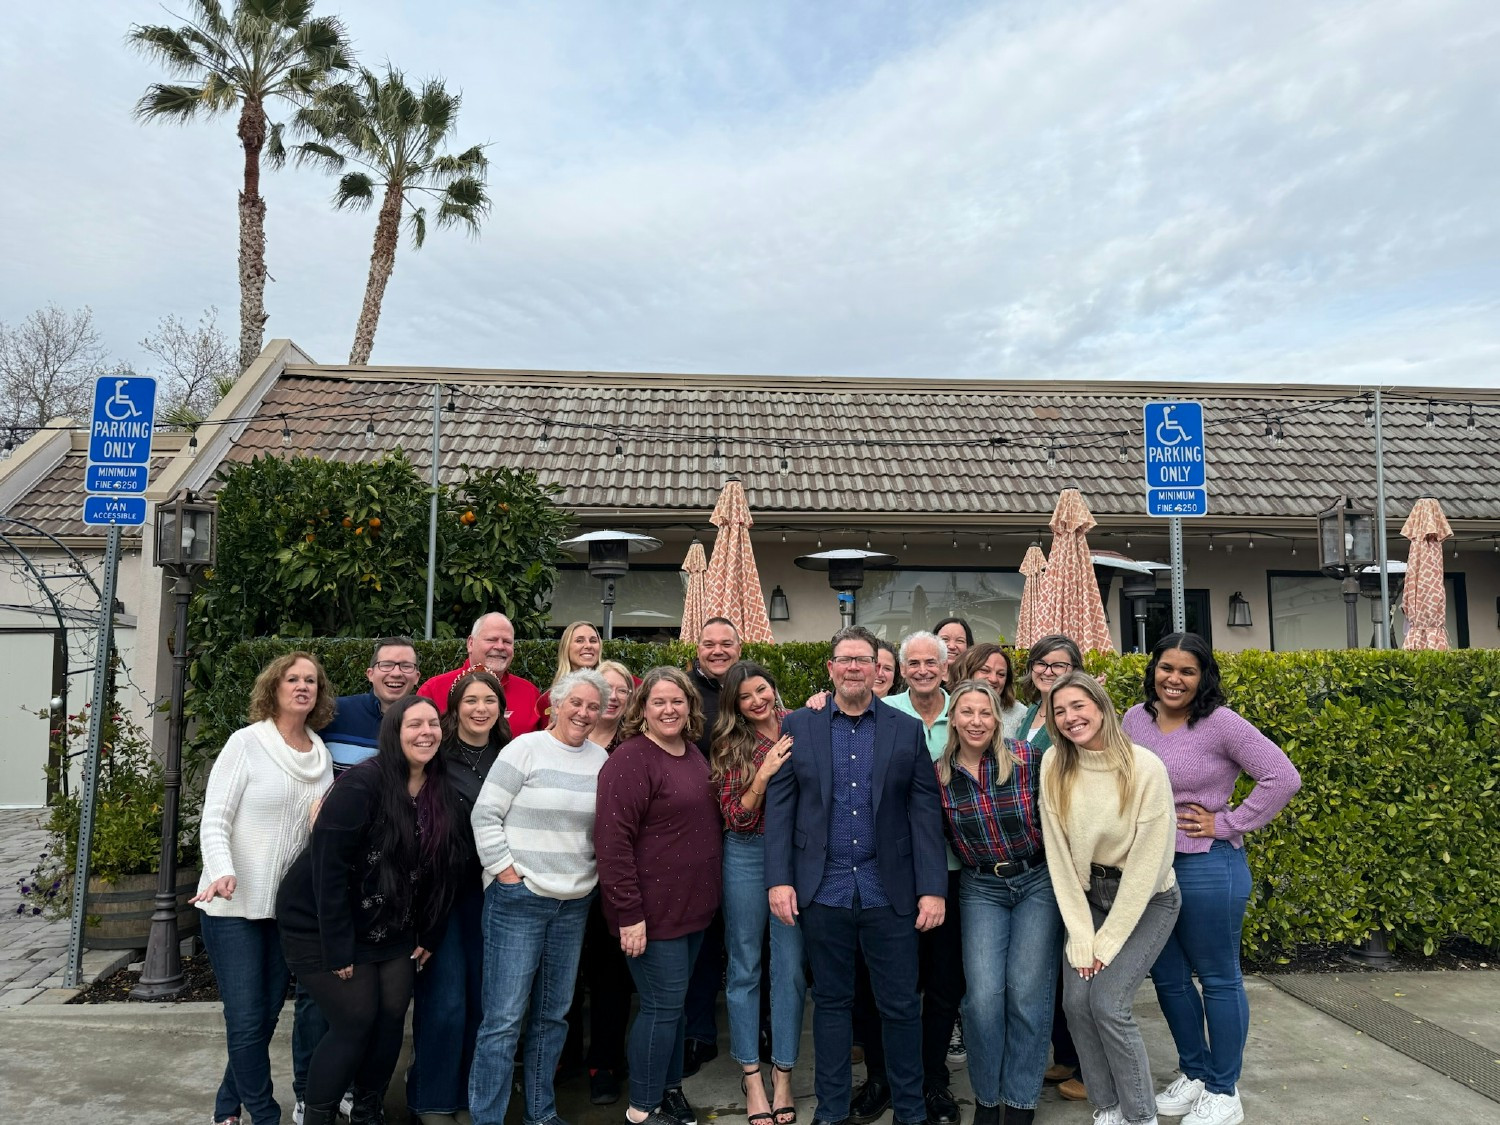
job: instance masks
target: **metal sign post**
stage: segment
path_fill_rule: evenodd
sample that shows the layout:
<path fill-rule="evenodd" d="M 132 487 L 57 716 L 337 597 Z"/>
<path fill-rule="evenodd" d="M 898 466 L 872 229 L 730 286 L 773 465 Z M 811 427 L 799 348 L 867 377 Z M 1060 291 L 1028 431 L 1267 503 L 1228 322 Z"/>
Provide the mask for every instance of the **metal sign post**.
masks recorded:
<path fill-rule="evenodd" d="M 1147 516 L 1168 519 L 1170 540 L 1172 628 L 1175 633 L 1185 631 L 1185 576 L 1182 519 L 1207 516 L 1206 455 L 1202 404 L 1195 400 L 1150 403 L 1144 405 L 1144 455 Z"/>
<path fill-rule="evenodd" d="M 122 528 L 146 523 L 145 493 L 148 479 L 157 385 L 154 377 L 108 376 L 96 380 L 90 424 L 86 486 L 90 493 L 84 499 L 83 518 L 87 525 L 108 526 L 87 749 L 82 780 L 80 822 L 73 881 L 69 952 L 64 975 L 64 987 L 79 987 L 82 974 L 82 947 L 98 778 L 113 651 L 113 619 Z"/>

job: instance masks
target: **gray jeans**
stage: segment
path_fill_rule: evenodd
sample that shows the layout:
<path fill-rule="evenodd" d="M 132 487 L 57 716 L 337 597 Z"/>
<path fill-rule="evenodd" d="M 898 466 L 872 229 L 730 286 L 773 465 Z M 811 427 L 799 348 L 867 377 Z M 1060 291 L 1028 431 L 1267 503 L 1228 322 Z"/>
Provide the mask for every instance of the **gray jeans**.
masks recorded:
<path fill-rule="evenodd" d="M 1134 995 L 1171 934 L 1181 907 L 1181 894 L 1175 885 L 1150 899 L 1139 921 L 1114 960 L 1087 982 L 1071 966 L 1063 965 L 1063 1002 L 1081 1063 L 1083 1078 L 1091 1104 L 1100 1109 L 1118 1105 L 1126 1123 L 1152 1122 L 1156 1115 L 1154 1088 L 1145 1042 L 1131 1012 Z M 1087 894 L 1096 931 L 1107 916 L 1119 887 L 1119 879 L 1094 876 Z"/>

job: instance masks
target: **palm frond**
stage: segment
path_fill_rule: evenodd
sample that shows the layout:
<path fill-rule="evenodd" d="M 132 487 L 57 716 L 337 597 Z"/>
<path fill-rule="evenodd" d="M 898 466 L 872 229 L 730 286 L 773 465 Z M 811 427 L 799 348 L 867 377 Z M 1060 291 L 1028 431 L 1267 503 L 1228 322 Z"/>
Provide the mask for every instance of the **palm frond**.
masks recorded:
<path fill-rule="evenodd" d="M 202 61 L 180 30 L 158 25 L 133 25 L 127 37 L 128 42 L 175 73 L 190 74 L 202 67 Z"/>
<path fill-rule="evenodd" d="M 345 157 L 336 150 L 328 145 L 315 142 L 307 142 L 293 147 L 294 161 L 299 166 L 310 165 L 329 172 L 337 172 L 342 171 L 346 163 Z"/>
<path fill-rule="evenodd" d="M 284 143 L 284 125 L 280 123 L 271 123 L 268 132 L 263 151 L 263 157 L 272 168 L 280 169 L 286 164 L 287 150 Z"/>
<path fill-rule="evenodd" d="M 192 118 L 200 111 L 211 113 L 215 111 L 213 105 L 205 99 L 203 87 L 165 84 L 153 84 L 137 103 L 134 113 L 138 119 L 145 120 L 160 118 L 184 122 Z"/>
<path fill-rule="evenodd" d="M 352 172 L 344 175 L 340 178 L 333 197 L 334 208 L 341 210 L 367 210 L 371 205 L 375 196 L 375 185 L 370 176 L 360 172 Z"/>
<path fill-rule="evenodd" d="M 197 18 L 195 22 L 199 24 L 217 39 L 222 41 L 233 35 L 233 23 L 226 17 L 218 0 L 191 0 L 191 6 L 197 11 Z"/>
<path fill-rule="evenodd" d="M 490 201 L 484 192 L 482 183 L 471 178 L 456 180 L 443 194 L 437 215 L 437 222 L 440 227 L 463 226 L 474 236 L 479 235 L 481 220 L 489 213 Z"/>
<path fill-rule="evenodd" d="M 425 241 L 427 229 L 425 208 L 416 207 L 412 209 L 407 217 L 407 224 L 414 248 L 420 249 Z"/>

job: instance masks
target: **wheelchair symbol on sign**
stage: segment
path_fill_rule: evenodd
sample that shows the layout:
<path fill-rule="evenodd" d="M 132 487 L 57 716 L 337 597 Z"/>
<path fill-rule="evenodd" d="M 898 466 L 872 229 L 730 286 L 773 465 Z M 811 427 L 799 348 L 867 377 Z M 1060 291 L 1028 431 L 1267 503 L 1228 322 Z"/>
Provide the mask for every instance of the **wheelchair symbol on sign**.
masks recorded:
<path fill-rule="evenodd" d="M 106 416 L 113 421 L 123 421 L 140 416 L 142 412 L 137 408 L 132 399 L 125 394 L 124 389 L 128 385 L 128 380 L 121 379 L 115 381 L 115 390 L 113 396 L 104 401 L 104 409 Z"/>
<path fill-rule="evenodd" d="M 1179 423 L 1171 417 L 1174 406 L 1163 406 L 1163 419 L 1156 428 L 1155 435 L 1159 444 L 1170 446 L 1189 440 L 1190 436 Z M 1167 434 L 1175 435 L 1168 438 Z"/>

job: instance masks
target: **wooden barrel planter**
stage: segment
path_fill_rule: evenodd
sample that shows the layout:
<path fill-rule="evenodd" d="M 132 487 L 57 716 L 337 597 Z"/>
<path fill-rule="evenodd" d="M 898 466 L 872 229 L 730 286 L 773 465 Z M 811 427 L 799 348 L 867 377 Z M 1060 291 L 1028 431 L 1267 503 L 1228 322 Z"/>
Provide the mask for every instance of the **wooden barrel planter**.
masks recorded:
<path fill-rule="evenodd" d="M 85 916 L 84 947 L 91 949 L 146 949 L 154 906 L 158 876 L 153 874 L 123 876 L 115 880 L 90 878 L 85 898 Z M 179 870 L 176 894 L 179 936 L 185 937 L 196 934 L 199 926 L 198 911 L 187 902 L 196 891 L 199 875 L 197 867 Z"/>

